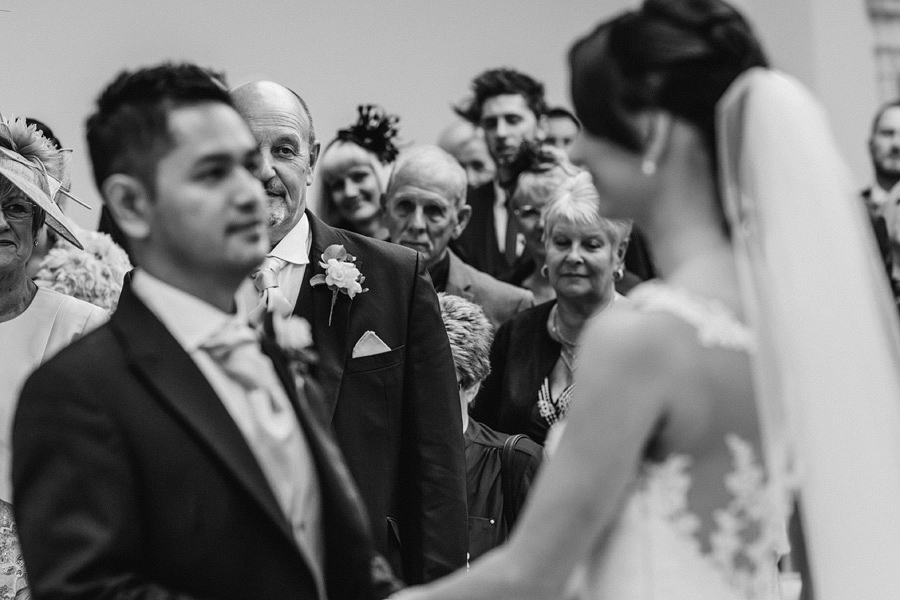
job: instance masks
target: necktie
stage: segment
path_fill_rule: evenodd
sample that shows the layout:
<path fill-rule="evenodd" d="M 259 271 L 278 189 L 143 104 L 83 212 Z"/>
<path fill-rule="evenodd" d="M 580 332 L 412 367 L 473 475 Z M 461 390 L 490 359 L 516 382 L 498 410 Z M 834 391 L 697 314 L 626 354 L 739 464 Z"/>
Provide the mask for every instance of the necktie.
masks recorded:
<path fill-rule="evenodd" d="M 284 260 L 270 255 L 263 262 L 260 269 L 251 276 L 255 287 L 260 294 L 259 304 L 250 312 L 249 319 L 251 323 L 261 323 L 265 312 L 269 311 L 283 317 L 289 316 L 293 308 L 281 289 L 278 282 L 278 274 L 288 263 Z"/>
<path fill-rule="evenodd" d="M 201 346 L 227 375 L 244 389 L 247 401 L 246 422 L 238 423 L 280 506 L 292 528 L 295 540 L 319 576 L 321 575 L 324 544 L 321 527 L 321 498 L 313 460 L 294 411 L 269 359 L 261 352 L 256 334 L 246 323 L 231 321 Z"/>
<path fill-rule="evenodd" d="M 505 239 L 505 246 L 504 253 L 507 264 L 511 266 L 516 263 L 517 253 L 518 229 L 516 220 L 511 210 L 509 209 Z"/>

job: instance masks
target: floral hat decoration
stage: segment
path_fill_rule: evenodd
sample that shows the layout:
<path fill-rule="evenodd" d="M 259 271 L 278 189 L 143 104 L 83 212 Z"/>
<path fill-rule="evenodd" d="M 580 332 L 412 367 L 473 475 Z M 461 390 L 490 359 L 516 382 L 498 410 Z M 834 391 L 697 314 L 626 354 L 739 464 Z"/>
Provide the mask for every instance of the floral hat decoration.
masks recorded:
<path fill-rule="evenodd" d="M 73 228 L 58 205 L 57 199 L 61 193 L 89 209 L 88 206 L 73 196 L 68 190 L 68 171 L 71 150 L 52 150 L 59 156 L 59 164 L 50 166 L 60 175 L 59 179 L 48 172 L 48 166 L 37 157 L 35 151 L 40 149 L 42 145 L 52 146 L 50 142 L 40 134 L 34 125 L 27 125 L 24 119 L 0 116 L 0 132 L 15 145 L 18 140 L 28 140 L 25 144 L 12 149 L 0 145 L 0 174 L 23 193 L 36 205 L 46 213 L 46 224 L 64 239 L 82 250 L 82 245 L 73 232 Z"/>
<path fill-rule="evenodd" d="M 399 150 L 396 144 L 399 131 L 398 127 L 399 119 L 398 115 L 388 115 L 380 105 L 372 104 L 358 105 L 358 120 L 348 128 L 338 130 L 337 139 L 354 143 L 375 155 L 381 163 L 385 165 L 394 162 Z"/>

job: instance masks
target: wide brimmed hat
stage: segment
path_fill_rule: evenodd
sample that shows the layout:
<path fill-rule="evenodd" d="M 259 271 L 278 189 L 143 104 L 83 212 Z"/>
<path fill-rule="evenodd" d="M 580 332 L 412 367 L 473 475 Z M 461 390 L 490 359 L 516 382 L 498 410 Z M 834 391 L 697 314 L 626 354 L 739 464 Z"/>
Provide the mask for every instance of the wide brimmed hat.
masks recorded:
<path fill-rule="evenodd" d="M 31 201 L 46 213 L 46 224 L 58 234 L 79 249 L 84 248 L 73 232 L 73 228 L 56 202 L 57 194 L 63 194 L 71 198 L 80 204 L 85 205 L 69 193 L 60 181 L 48 173 L 46 167 L 38 160 L 30 160 L 15 151 L 0 146 L 0 176 L 4 177 L 25 194 Z"/>

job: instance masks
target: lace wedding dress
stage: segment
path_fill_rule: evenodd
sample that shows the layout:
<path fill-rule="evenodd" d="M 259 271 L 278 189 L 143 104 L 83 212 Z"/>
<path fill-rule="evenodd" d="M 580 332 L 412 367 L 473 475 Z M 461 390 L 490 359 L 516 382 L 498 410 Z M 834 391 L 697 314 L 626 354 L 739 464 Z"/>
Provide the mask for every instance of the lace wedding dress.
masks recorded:
<path fill-rule="evenodd" d="M 601 540 L 590 559 L 576 568 L 568 587 L 567 598 L 602 600 L 764 600 L 779 598 L 777 560 L 787 549 L 784 514 L 777 493 L 768 485 L 765 470 L 752 445 L 737 435 L 727 434 L 722 441 L 731 455 L 731 469 L 722 482 L 729 492 L 730 501 L 714 512 L 714 526 L 706 539 L 700 539 L 701 522 L 688 501 L 692 480 L 692 458 L 682 454 L 671 454 L 661 462 L 646 462 L 635 486 L 609 536 Z M 629 297 L 638 311 L 666 311 L 696 328 L 698 342 L 703 346 L 741 352 L 753 352 L 753 334 L 720 303 L 696 297 L 658 282 L 648 282 L 636 288 Z"/>

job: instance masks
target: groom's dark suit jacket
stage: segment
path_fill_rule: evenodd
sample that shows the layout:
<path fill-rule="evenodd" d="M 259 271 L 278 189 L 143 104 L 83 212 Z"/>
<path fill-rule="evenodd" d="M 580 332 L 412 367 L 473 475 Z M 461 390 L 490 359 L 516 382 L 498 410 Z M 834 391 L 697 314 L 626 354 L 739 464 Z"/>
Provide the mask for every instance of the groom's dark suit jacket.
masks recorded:
<path fill-rule="evenodd" d="M 408 583 L 429 581 L 465 565 L 467 544 L 466 471 L 459 398 L 454 365 L 437 298 L 420 254 L 403 247 L 330 227 L 308 212 L 312 241 L 309 263 L 294 311 L 310 321 L 319 358 L 316 375 L 326 394 L 320 408 L 323 422 L 332 428 L 367 508 L 377 549 L 388 558 L 396 573 Z M 351 298 L 340 293 L 332 309 L 332 292 L 324 285 L 310 287 L 310 278 L 325 271 L 319 263 L 323 251 L 332 244 L 342 244 L 355 259 L 368 291 Z M 384 353 L 352 358 L 353 347 L 366 331 L 372 331 L 391 349 Z"/>
<path fill-rule="evenodd" d="M 151 311 L 126 286 L 112 321 L 61 352 L 29 378 L 18 405 L 13 434 L 14 510 L 34 598 L 214 599 L 317 599 L 312 574 L 294 540 L 291 529 L 242 434 L 198 367 Z M 326 590 L 329 598 L 377 598 L 387 593 L 386 579 L 372 581 L 373 565 L 385 575 L 384 559 L 376 556 L 361 504 L 335 446 L 311 414 L 304 395 L 297 396 L 278 349 L 264 342 L 263 349 L 269 354 L 290 397 L 311 450 L 322 494 Z"/>

